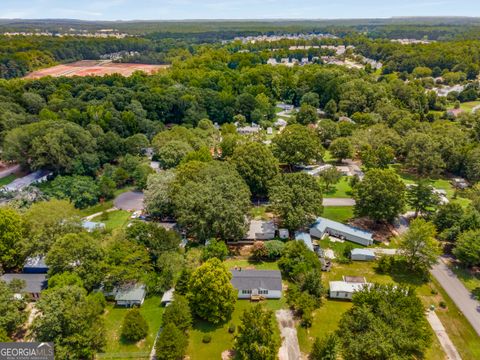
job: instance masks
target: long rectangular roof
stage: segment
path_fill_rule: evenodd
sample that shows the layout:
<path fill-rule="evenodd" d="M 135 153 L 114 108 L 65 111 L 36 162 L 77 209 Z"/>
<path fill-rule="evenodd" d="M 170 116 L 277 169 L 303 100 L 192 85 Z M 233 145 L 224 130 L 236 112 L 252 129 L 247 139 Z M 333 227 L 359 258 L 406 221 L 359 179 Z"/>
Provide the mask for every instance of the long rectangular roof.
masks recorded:
<path fill-rule="evenodd" d="M 361 255 L 375 257 L 375 252 L 369 249 L 357 248 L 355 248 L 351 250 L 351 255 Z"/>
<path fill-rule="evenodd" d="M 22 189 L 32 184 L 50 173 L 49 171 L 43 170 L 40 170 L 33 172 L 23 177 L 15 179 L 9 184 L 4 186 L 3 189 L 6 191 L 17 191 Z"/>
<path fill-rule="evenodd" d="M 117 301 L 140 301 L 144 299 L 146 294 L 145 285 L 141 284 L 134 284 L 132 285 L 127 285 L 119 288 L 116 294 L 115 299 Z"/>
<path fill-rule="evenodd" d="M 349 225 L 344 224 L 328 219 L 321 217 L 319 217 L 315 223 L 311 226 L 323 233 L 328 228 L 342 232 L 348 234 L 369 240 L 372 240 L 372 233 Z"/>
<path fill-rule="evenodd" d="M 234 287 L 239 290 L 250 289 L 262 289 L 275 290 L 282 291 L 282 279 L 280 271 L 276 270 L 231 270 L 232 276 L 231 282 Z"/>
<path fill-rule="evenodd" d="M 330 291 L 337 292 L 342 292 L 351 293 L 362 290 L 365 286 L 369 286 L 369 284 L 367 283 L 356 283 L 341 281 L 330 281 L 329 284 Z"/>
<path fill-rule="evenodd" d="M 38 274 L 34 273 L 30 274 L 20 274 L 8 273 L 10 274 L 4 274 L 1 279 L 9 284 L 12 280 L 17 279 L 25 281 L 25 286 L 23 291 L 27 293 L 39 293 L 43 290 L 47 288 L 47 281 L 46 274 Z"/>

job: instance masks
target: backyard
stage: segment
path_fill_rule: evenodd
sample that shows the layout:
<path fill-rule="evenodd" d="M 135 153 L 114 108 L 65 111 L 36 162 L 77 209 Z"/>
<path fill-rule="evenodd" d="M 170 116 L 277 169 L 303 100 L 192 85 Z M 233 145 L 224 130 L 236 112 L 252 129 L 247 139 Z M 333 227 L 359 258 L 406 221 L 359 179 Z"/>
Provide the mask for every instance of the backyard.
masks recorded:
<path fill-rule="evenodd" d="M 324 285 L 328 287 L 328 281 L 341 280 L 343 275 L 358 276 L 364 276 L 368 282 L 386 283 L 395 282 L 415 286 L 418 294 L 427 309 L 431 305 L 435 305 L 437 314 L 445 327 L 450 338 L 457 348 L 463 359 L 480 359 L 480 340 L 470 325 L 443 290 L 435 281 L 424 282 L 420 279 L 408 274 L 401 274 L 389 275 L 379 274 L 375 271 L 373 262 L 354 262 L 350 264 L 342 264 L 334 263 L 331 272 L 324 273 L 323 279 Z M 313 325 L 309 330 L 298 326 L 298 334 L 301 350 L 306 353 L 310 351 L 311 344 L 316 337 L 322 338 L 335 330 L 343 313 L 351 307 L 351 303 L 342 301 L 327 299 L 321 308 L 315 311 Z M 426 354 L 426 358 L 433 360 L 445 358 L 443 351 L 436 337 L 434 337 L 433 345 Z M 446 310 L 438 306 L 442 301 L 446 303 Z"/>
<path fill-rule="evenodd" d="M 106 344 L 104 353 L 98 354 L 99 358 L 121 359 L 144 358 L 148 358 L 154 342 L 157 333 L 160 328 L 164 308 L 160 306 L 160 297 L 154 296 L 146 299 L 143 305 L 139 308 L 141 313 L 146 320 L 149 326 L 149 332 L 147 338 L 136 343 L 130 343 L 124 342 L 121 338 L 121 329 L 124 317 L 128 311 L 128 308 L 117 307 L 112 303 L 108 303 L 104 316 L 106 331 Z"/>
<path fill-rule="evenodd" d="M 109 212 L 105 212 L 100 215 L 93 218 L 92 221 L 97 222 L 101 222 L 105 223 L 105 227 L 107 231 L 111 231 L 111 230 L 125 226 L 128 222 L 131 216 L 130 212 L 123 210 L 116 210 Z"/>

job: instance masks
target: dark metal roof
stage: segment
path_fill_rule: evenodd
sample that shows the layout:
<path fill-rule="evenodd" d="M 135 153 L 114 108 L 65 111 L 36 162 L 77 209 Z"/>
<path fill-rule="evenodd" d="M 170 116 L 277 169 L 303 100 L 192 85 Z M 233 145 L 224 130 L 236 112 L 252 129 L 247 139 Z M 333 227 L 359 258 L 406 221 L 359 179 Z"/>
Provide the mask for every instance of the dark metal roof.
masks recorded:
<path fill-rule="evenodd" d="M 232 270 L 232 278 L 231 282 L 234 287 L 239 290 L 250 289 L 282 290 L 282 279 L 280 271 L 276 270 Z"/>
<path fill-rule="evenodd" d="M 10 273 L 12 274 L 5 274 L 0 278 L 4 281 L 8 283 L 14 279 L 17 279 L 25 281 L 25 288 L 22 290 L 27 293 L 39 293 L 43 290 L 47 288 L 47 279 L 45 274 L 34 274 L 36 273 L 28 274 L 16 274 Z"/>

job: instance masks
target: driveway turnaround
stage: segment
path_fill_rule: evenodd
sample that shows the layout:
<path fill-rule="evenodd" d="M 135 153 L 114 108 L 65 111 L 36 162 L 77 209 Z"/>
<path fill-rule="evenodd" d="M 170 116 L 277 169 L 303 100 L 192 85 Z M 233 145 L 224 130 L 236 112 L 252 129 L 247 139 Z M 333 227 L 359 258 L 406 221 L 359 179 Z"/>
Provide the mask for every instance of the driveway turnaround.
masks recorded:
<path fill-rule="evenodd" d="M 427 315 L 427 319 L 429 322 L 437 337 L 449 360 L 462 360 L 456 348 L 450 339 L 443 325 L 437 315 L 434 311 L 429 311 Z"/>
<path fill-rule="evenodd" d="M 130 191 L 122 194 L 117 197 L 114 201 L 114 206 L 118 209 L 131 211 L 130 210 L 136 211 L 139 210 L 143 210 L 144 206 L 143 204 L 144 198 L 144 194 L 139 191 Z"/>
<path fill-rule="evenodd" d="M 351 198 L 324 198 L 323 201 L 323 206 L 354 206 L 355 204 L 355 200 Z"/>
<path fill-rule="evenodd" d="M 480 334 L 480 303 L 472 297 L 472 295 L 465 287 L 453 272 L 448 267 L 443 258 L 440 258 L 438 264 L 434 265 L 430 272 L 437 280 L 454 302 L 470 323 L 479 336 Z"/>

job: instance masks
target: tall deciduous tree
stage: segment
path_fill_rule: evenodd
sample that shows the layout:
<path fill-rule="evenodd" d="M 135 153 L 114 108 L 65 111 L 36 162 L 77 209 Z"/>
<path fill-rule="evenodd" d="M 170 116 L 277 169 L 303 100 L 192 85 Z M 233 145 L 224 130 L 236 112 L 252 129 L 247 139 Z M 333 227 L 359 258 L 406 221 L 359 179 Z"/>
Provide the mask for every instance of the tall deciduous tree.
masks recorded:
<path fill-rule="evenodd" d="M 199 317 L 215 324 L 225 321 L 230 317 L 233 311 L 237 296 L 237 293 L 230 282 L 232 276 L 219 259 L 212 258 L 195 270 L 190 279 L 188 297 L 191 307 L 193 313 Z"/>
<path fill-rule="evenodd" d="M 246 230 L 245 218 L 250 204 L 250 192 L 247 185 L 234 169 L 227 164 L 219 163 L 214 161 L 196 168 L 194 172 L 184 171 L 174 195 L 174 207 L 178 223 L 191 235 L 202 241 L 215 237 L 226 240 L 234 240 L 243 238 Z M 186 164 L 194 168 L 196 161 Z"/>
<path fill-rule="evenodd" d="M 468 266 L 476 266 L 480 265 L 480 230 L 473 230 L 462 233 L 457 240 L 455 247 L 453 251 L 454 255 L 460 260 L 463 265 Z"/>
<path fill-rule="evenodd" d="M 430 345 L 432 340 L 431 328 L 424 315 L 424 306 L 413 290 L 402 286 L 384 285 L 376 284 L 356 293 L 353 298 L 353 307 L 342 316 L 337 334 L 341 344 L 341 353 L 344 360 L 369 359 L 388 359 L 395 358 L 399 359 L 422 358 Z"/>
<path fill-rule="evenodd" d="M 94 357 L 95 353 L 101 350 L 105 343 L 105 330 L 103 321 L 101 317 L 105 304 L 94 294 L 88 295 L 84 289 L 77 286 L 57 287 L 44 291 L 41 298 L 36 304 L 39 314 L 35 319 L 32 326 L 32 330 L 37 341 L 48 342 L 55 342 L 55 355 L 60 359 L 90 359 Z"/>
<path fill-rule="evenodd" d="M 291 165 L 300 164 L 307 164 L 313 161 L 317 161 L 321 160 L 324 152 L 323 148 L 318 137 L 314 131 L 304 126 L 295 124 L 288 126 L 272 140 L 274 155 L 278 158 L 280 162 Z"/>
<path fill-rule="evenodd" d="M 416 184 L 410 186 L 407 190 L 407 201 L 410 206 L 415 210 L 415 218 L 420 213 L 426 213 L 435 210 L 435 208 L 439 203 L 439 197 L 433 190 L 432 186 L 428 182 L 424 181 L 421 181 Z"/>
<path fill-rule="evenodd" d="M 121 336 L 126 340 L 132 342 L 136 342 L 144 338 L 148 335 L 148 324 L 140 312 L 138 308 L 134 308 L 129 310 L 125 316 L 122 326 Z"/>
<path fill-rule="evenodd" d="M 58 239 L 51 248 L 46 257 L 46 262 L 49 267 L 49 274 L 53 275 L 64 272 L 71 272 L 77 274 L 82 280 L 87 289 L 93 289 L 94 286 L 99 285 L 104 275 L 104 252 L 99 243 L 92 237 L 83 233 L 78 234 L 68 234 Z"/>
<path fill-rule="evenodd" d="M 261 304 L 257 304 L 253 308 L 245 310 L 241 318 L 241 323 L 238 327 L 238 334 L 235 340 L 235 350 L 239 359 L 244 360 L 273 360 L 277 358 L 277 354 L 279 343 L 274 330 L 275 324 L 273 313 L 272 311 L 264 308 Z"/>
<path fill-rule="evenodd" d="M 173 215 L 172 186 L 175 179 L 175 174 L 171 169 L 157 174 L 153 174 L 148 177 L 145 193 L 145 198 L 144 203 L 149 214 L 163 217 Z"/>
<path fill-rule="evenodd" d="M 405 203 L 405 186 L 397 174 L 390 170 L 371 169 L 365 175 L 364 179 L 354 187 L 354 197 L 356 201 L 355 212 L 357 216 L 367 216 L 376 221 L 393 221 L 395 217 L 403 211 Z"/>
<path fill-rule="evenodd" d="M 333 140 L 330 145 L 329 149 L 332 155 L 340 161 L 344 159 L 351 158 L 353 157 L 354 153 L 354 148 L 352 143 L 350 139 L 343 137 Z"/>
<path fill-rule="evenodd" d="M 435 238 L 436 234 L 435 226 L 431 223 L 419 218 L 412 221 L 408 230 L 401 238 L 400 248 L 404 257 L 406 258 L 407 263 L 412 271 L 427 271 L 438 261 L 438 257 L 440 254 L 440 247 L 438 242 Z"/>
<path fill-rule="evenodd" d="M 0 263 L 4 269 L 8 269 L 23 265 L 22 249 L 23 231 L 24 225 L 20 215 L 13 210 L 5 208 L 0 208 Z"/>
<path fill-rule="evenodd" d="M 238 171 L 249 187 L 252 195 L 259 196 L 265 196 L 267 193 L 267 185 L 278 173 L 278 162 L 268 147 L 258 142 L 250 142 L 236 147 L 232 157 L 232 160 Z"/>
<path fill-rule="evenodd" d="M 304 226 L 311 224 L 323 211 L 322 201 L 323 201 L 321 188 L 315 178 L 305 173 L 291 173 L 278 176 L 272 183 L 269 190 L 269 196 L 273 209 L 282 219 L 284 226 L 291 230 L 296 230 Z"/>

